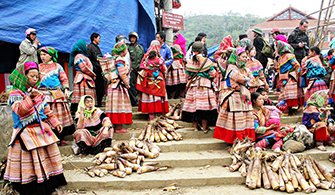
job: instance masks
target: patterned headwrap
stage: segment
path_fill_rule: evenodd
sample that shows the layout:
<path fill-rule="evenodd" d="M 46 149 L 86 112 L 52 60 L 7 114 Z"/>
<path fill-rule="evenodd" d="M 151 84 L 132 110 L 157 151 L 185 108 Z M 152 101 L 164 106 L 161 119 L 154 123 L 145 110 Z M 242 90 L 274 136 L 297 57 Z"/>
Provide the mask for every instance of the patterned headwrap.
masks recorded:
<path fill-rule="evenodd" d="M 58 51 L 52 47 L 51 47 L 43 46 L 45 47 L 41 47 L 39 50 L 39 55 L 41 51 L 42 53 L 42 51 L 49 54 L 52 58 L 53 63 L 54 62 L 57 62 L 58 56 Z"/>
<path fill-rule="evenodd" d="M 238 46 L 241 47 L 247 47 L 251 46 L 251 40 L 248 38 L 244 38 L 242 39 L 238 42 Z"/>
<path fill-rule="evenodd" d="M 28 84 L 28 79 L 25 73 L 26 72 L 32 69 L 37 69 L 38 71 L 38 64 L 35 62 L 25 62 L 24 65 L 19 66 L 10 74 L 9 79 L 10 81 L 13 85 L 13 89 L 18 89 L 24 92 L 27 92 L 28 88 L 32 87 L 36 88 L 39 86 L 40 82 L 39 80 L 35 85 L 36 86 L 30 86 L 29 82 Z"/>
<path fill-rule="evenodd" d="M 232 37 L 233 36 L 229 35 L 225 37 L 224 37 L 220 43 L 220 49 L 224 50 L 228 50 L 226 49 L 233 47 L 232 38 Z"/>
<path fill-rule="evenodd" d="M 90 119 L 92 116 L 93 112 L 97 109 L 94 105 L 93 103 L 93 106 L 91 110 L 86 109 L 85 100 L 86 97 L 90 97 L 93 101 L 94 102 L 95 102 L 95 100 L 92 96 L 88 95 L 85 95 L 81 97 L 79 102 L 78 105 L 76 113 L 76 116 L 79 115 L 82 110 L 84 111 L 84 117 Z"/>
<path fill-rule="evenodd" d="M 181 47 L 177 44 L 174 44 L 171 48 L 173 54 L 173 58 L 176 59 L 183 59 L 184 55 L 183 55 Z"/>
<path fill-rule="evenodd" d="M 280 41 L 284 41 L 282 42 L 288 43 L 288 41 L 285 35 L 280 34 L 276 36 L 275 39 L 275 40 Z"/>
<path fill-rule="evenodd" d="M 123 41 L 119 41 L 119 42 L 115 44 L 112 50 L 112 54 L 113 56 L 115 55 L 119 55 L 123 53 L 127 48 L 127 46 L 125 42 Z"/>
<path fill-rule="evenodd" d="M 328 91 L 330 90 L 319 90 L 321 91 L 317 91 L 310 96 L 306 103 L 307 105 L 311 105 L 315 106 L 319 108 L 325 107 L 328 103 Z"/>
<path fill-rule="evenodd" d="M 245 48 L 242 48 L 238 49 L 234 49 L 231 54 L 228 60 L 228 64 L 232 64 L 236 65 L 240 68 L 245 68 L 246 64 L 247 63 L 239 61 L 239 54 L 243 53 L 244 51 L 245 53 Z M 241 51 L 238 51 L 239 50 Z"/>
<path fill-rule="evenodd" d="M 148 58 L 150 52 L 152 51 L 156 51 L 158 56 L 160 57 L 160 42 L 156 40 L 155 40 L 151 41 L 151 42 L 150 46 L 147 51 L 144 55 L 142 59 L 141 64 Z"/>
<path fill-rule="evenodd" d="M 70 55 L 69 65 L 70 67 L 74 65 L 74 59 L 77 54 L 82 54 L 86 56 L 87 56 L 87 48 L 85 40 L 81 39 L 79 40 L 73 45 Z"/>
<path fill-rule="evenodd" d="M 285 53 L 294 53 L 294 50 L 292 46 L 287 43 L 286 43 L 282 41 L 278 40 L 277 42 L 276 40 L 276 44 L 277 50 L 279 55 L 283 55 Z"/>

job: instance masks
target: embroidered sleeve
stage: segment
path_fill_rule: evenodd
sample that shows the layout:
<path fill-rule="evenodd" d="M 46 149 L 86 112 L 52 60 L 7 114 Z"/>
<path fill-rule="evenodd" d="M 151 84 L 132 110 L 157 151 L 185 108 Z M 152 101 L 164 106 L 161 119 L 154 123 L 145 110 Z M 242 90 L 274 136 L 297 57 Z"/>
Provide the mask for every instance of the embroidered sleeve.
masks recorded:
<path fill-rule="evenodd" d="M 125 62 L 120 60 L 118 61 L 116 61 L 116 65 L 118 72 L 120 78 L 126 86 L 129 86 L 129 79 L 127 75 L 127 69 L 125 65 Z"/>
<path fill-rule="evenodd" d="M 56 126 L 61 125 L 61 124 L 57 118 L 53 113 L 52 110 L 51 110 L 49 105 L 47 104 L 44 109 L 44 112 L 47 117 L 47 119 L 46 119 L 48 123 L 49 123 L 52 128 L 56 128 Z"/>
<path fill-rule="evenodd" d="M 11 107 L 12 107 L 12 110 L 21 117 L 33 112 L 34 110 L 34 104 L 32 100 L 29 96 L 25 96 L 24 98 L 23 96 L 23 100 L 19 100 L 14 102 Z"/>
<path fill-rule="evenodd" d="M 66 74 L 63 68 L 63 67 L 58 64 L 59 74 L 59 79 L 63 88 L 66 89 L 64 88 L 69 88 L 69 82 Z"/>
<path fill-rule="evenodd" d="M 75 65 L 77 65 L 83 73 L 84 73 L 92 77 L 92 78 L 96 76 L 94 72 L 93 73 L 92 64 L 90 67 L 89 64 L 91 64 L 91 63 L 88 58 L 84 58 L 80 57 L 77 56 L 75 61 Z"/>
<path fill-rule="evenodd" d="M 238 83 L 245 84 L 247 82 L 248 78 L 241 74 L 239 72 L 237 69 L 232 69 L 230 76 L 230 80 L 231 79 L 236 82 Z"/>

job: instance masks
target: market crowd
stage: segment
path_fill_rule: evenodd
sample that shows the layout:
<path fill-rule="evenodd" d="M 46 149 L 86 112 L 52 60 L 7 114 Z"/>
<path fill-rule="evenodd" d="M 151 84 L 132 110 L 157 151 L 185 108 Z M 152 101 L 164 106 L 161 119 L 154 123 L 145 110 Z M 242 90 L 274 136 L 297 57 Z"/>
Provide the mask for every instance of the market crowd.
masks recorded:
<path fill-rule="evenodd" d="M 26 30 L 26 38 L 20 45 L 20 56 L 16 68 L 10 75 L 10 81 L 13 87 L 8 100 L 13 112 L 14 129 L 9 147 L 7 163 L 4 179 L 11 182 L 15 190 L 22 194 L 50 194 L 57 188 L 66 184 L 63 172 L 61 157 L 58 146 L 67 144 L 64 137 L 72 134 L 74 139 L 73 147 L 75 154 L 96 154 L 112 144 L 113 133 L 127 133 L 125 126 L 132 123 L 132 107 L 137 106 L 138 111 L 148 115 L 149 120 L 169 112 L 168 99 L 183 99 L 182 120 L 192 123 L 195 131 L 211 131 L 210 125 L 214 127 L 214 138 L 222 140 L 231 145 L 237 139 L 241 140 L 247 138 L 255 142 L 256 149 L 261 150 L 270 147 L 276 152 L 281 151 L 284 144 L 291 139 L 307 148 L 316 147 L 321 150 L 326 150 L 325 145 L 334 145 L 335 131 L 334 123 L 335 74 L 333 70 L 335 66 L 335 54 L 332 48 L 326 56 L 322 55 L 319 47 L 309 45 L 309 39 L 307 35 L 308 21 L 302 19 L 298 26 L 288 37 L 275 27 L 271 32 L 274 41 L 271 45 L 265 40 L 261 29 L 252 29 L 253 36 L 250 40 L 246 34 L 241 34 L 236 41 L 229 35 L 223 38 L 217 51 L 209 58 L 206 43 L 207 34 L 199 33 L 187 49 L 185 37 L 176 31 L 172 46 L 167 45 L 165 32 L 158 32 L 146 51 L 138 42 L 140 38 L 136 32 L 130 32 L 128 37 L 121 34 L 114 39 L 116 43 L 110 53 L 103 54 L 99 48 L 100 35 L 94 32 L 90 37 L 91 43 L 87 44 L 82 38 L 73 45 L 68 65 L 73 68 L 76 74 L 71 84 L 64 70 L 58 62 L 58 51 L 51 46 L 42 46 L 37 38 L 37 30 L 30 28 Z M 293 125 L 281 124 L 281 117 L 302 113 L 301 125 Z M 278 102 L 272 102 L 268 95 L 270 91 L 279 95 Z"/>

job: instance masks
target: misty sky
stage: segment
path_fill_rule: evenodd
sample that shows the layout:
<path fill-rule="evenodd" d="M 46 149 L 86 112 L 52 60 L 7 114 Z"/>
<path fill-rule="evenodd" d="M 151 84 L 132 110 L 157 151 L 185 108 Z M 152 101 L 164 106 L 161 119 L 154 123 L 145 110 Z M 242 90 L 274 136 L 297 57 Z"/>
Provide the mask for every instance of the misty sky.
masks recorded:
<path fill-rule="evenodd" d="M 230 11 L 242 14 L 240 15 L 250 14 L 258 16 L 267 18 L 272 16 L 283 10 L 289 6 L 295 7 L 295 8 L 308 14 L 313 12 L 319 10 L 321 5 L 321 0 L 181 0 L 182 6 L 178 9 L 173 10 L 174 13 L 179 14 L 186 16 L 191 15 L 210 14 L 221 15 L 226 13 Z M 324 0 L 324 7 L 328 4 L 329 0 Z M 317 18 L 318 14 L 312 15 Z"/>

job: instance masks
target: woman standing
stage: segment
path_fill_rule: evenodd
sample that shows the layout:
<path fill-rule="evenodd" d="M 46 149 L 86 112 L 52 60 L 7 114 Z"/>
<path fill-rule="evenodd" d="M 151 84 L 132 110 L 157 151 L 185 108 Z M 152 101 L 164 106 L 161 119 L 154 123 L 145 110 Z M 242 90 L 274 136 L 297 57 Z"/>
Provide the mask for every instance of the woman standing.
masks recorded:
<path fill-rule="evenodd" d="M 103 69 L 103 74 L 107 79 L 108 83 L 107 94 L 106 111 L 105 109 L 106 114 L 110 119 L 115 126 L 115 133 L 124 133 L 128 131 L 121 126 L 124 124 L 132 124 L 132 109 L 129 96 L 128 89 L 130 88 L 129 81 L 129 77 L 130 69 L 129 64 L 126 63 L 125 58 L 127 51 L 127 47 L 124 41 L 120 41 L 113 46 L 112 53 L 113 57 L 110 69 Z"/>
<path fill-rule="evenodd" d="M 333 144 L 335 140 L 334 119 L 329 118 L 329 111 L 333 108 L 327 107 L 328 103 L 328 90 L 321 90 L 312 94 L 306 103 L 306 106 L 303 113 L 302 123 L 314 134 L 314 138 L 316 145 L 319 150 L 326 151 L 324 144 Z"/>
<path fill-rule="evenodd" d="M 300 65 L 295 56 L 293 48 L 288 44 L 282 41 L 277 41 L 276 44 L 277 52 L 279 56 L 278 62 L 279 68 L 279 82 L 282 87 L 279 98 L 279 105 L 283 104 L 284 106 L 279 107 L 284 114 L 288 114 L 292 107 L 299 107 L 303 105 L 304 101 L 302 88 L 298 87 L 298 77 L 301 71 Z"/>
<path fill-rule="evenodd" d="M 160 55 L 160 43 L 154 39 L 151 43 L 149 48 L 147 52 L 144 56 L 141 63 L 136 85 L 136 89 L 140 92 L 139 99 L 138 111 L 149 114 L 149 120 L 153 120 L 156 114 L 166 114 L 169 110 L 166 89 L 165 81 L 166 67 L 164 63 L 164 59 Z"/>
<path fill-rule="evenodd" d="M 170 98 L 171 98 L 175 99 L 180 97 L 184 97 L 185 94 L 186 78 L 184 67 L 184 63 L 183 60 L 184 56 L 182 52 L 181 47 L 176 44 L 171 47 L 171 48 L 173 55 L 173 60 L 174 58 L 172 65 L 168 68 L 166 78 L 166 86 L 169 99 Z"/>
<path fill-rule="evenodd" d="M 76 114 L 77 124 L 77 129 L 74 134 L 74 138 L 75 142 L 79 147 L 79 152 L 85 154 L 96 154 L 103 151 L 105 147 L 111 146 L 113 135 L 113 130 L 111 121 L 101 109 L 95 107 L 94 104 L 95 100 L 90 96 L 86 95 L 81 97 Z"/>
<path fill-rule="evenodd" d="M 219 116 L 217 120 L 216 125 L 214 132 L 214 138 L 220 139 L 230 144 L 234 142 L 236 138 L 241 140 L 247 137 L 253 141 L 255 141 L 254 121 L 252 110 L 254 109 L 252 107 L 250 93 L 248 89 L 247 89 L 249 81 L 253 78 L 251 73 L 246 67 L 247 58 L 248 58 L 244 48 L 241 48 L 236 51 L 235 49 L 228 60 L 228 65 L 225 77 L 224 90 L 224 95 L 221 95 L 222 99 L 222 102 L 220 102 L 220 111 Z"/>
<path fill-rule="evenodd" d="M 217 115 L 217 106 L 218 108 L 217 100 L 215 92 L 213 85 L 214 84 L 213 80 L 217 73 L 215 69 L 215 64 L 210 60 L 202 55 L 203 45 L 200 41 L 196 41 L 192 46 L 193 58 L 187 62 L 186 69 L 186 74 L 188 75 L 188 79 L 186 95 L 184 103 L 182 110 L 182 120 L 193 123 L 194 130 L 202 129 L 205 133 L 209 131 L 209 122 L 215 122 Z"/>
<path fill-rule="evenodd" d="M 256 59 L 255 58 L 256 54 L 256 50 L 254 46 L 250 45 L 246 48 L 246 51 L 249 58 L 246 65 L 246 66 L 252 73 L 254 78 L 249 82 L 254 86 L 250 86 L 250 92 L 254 92 L 257 91 L 258 87 L 267 90 L 269 89 L 266 79 L 264 75 L 263 68 L 262 64 Z"/>
<path fill-rule="evenodd" d="M 58 51 L 51 47 L 43 47 L 39 49 L 39 54 L 42 62 L 39 66 L 41 84 L 39 88 L 45 96 L 53 112 L 61 123 L 63 128 L 63 132 L 59 135 L 55 132 L 61 141 L 61 145 L 65 144 L 64 136 L 73 134 L 75 129 L 74 124 L 68 104 L 69 92 L 69 82 L 67 77 L 61 65 L 57 63 L 58 55 Z"/>
<path fill-rule="evenodd" d="M 81 39 L 77 41 L 74 45 L 70 54 L 69 66 L 72 67 L 73 65 L 76 72 L 74 80 L 73 89 L 73 91 L 71 103 L 71 111 L 74 112 L 76 110 L 81 97 L 84 95 L 89 95 L 93 97 L 95 99 L 96 95 L 95 90 L 95 85 L 94 81 L 96 76 L 94 72 L 93 71 L 93 66 L 88 57 L 87 56 L 87 49 L 85 41 Z"/>
<path fill-rule="evenodd" d="M 38 65 L 34 62 L 28 62 L 14 70 L 10 76 L 10 80 L 13 85 L 13 90 L 10 94 L 9 99 L 9 103 L 13 111 L 12 115 L 14 123 L 14 128 L 9 148 L 7 166 L 4 176 L 4 180 L 12 182 L 13 188 L 21 194 L 26 195 L 36 194 L 41 195 L 48 195 L 55 191 L 55 188 L 67 184 L 63 174 L 61 155 L 57 145 L 58 140 L 55 134 L 52 132 L 52 128 L 60 132 L 63 130 L 61 124 L 53 114 L 43 94 L 37 90 L 39 83 L 39 74 Z"/>
<path fill-rule="evenodd" d="M 314 92 L 328 89 L 328 88 L 325 82 L 322 78 L 326 76 L 327 72 L 323 65 L 323 59 L 322 55 L 320 58 L 320 49 L 316 46 L 311 48 L 310 47 L 309 55 L 302 60 L 302 75 L 305 76 L 306 80 L 306 89 L 304 97 L 304 99 L 305 103 L 308 99 Z"/>

